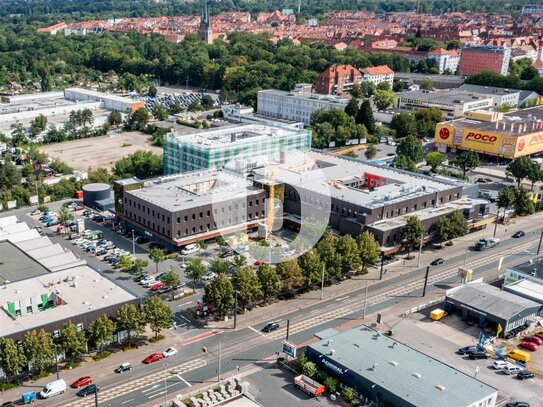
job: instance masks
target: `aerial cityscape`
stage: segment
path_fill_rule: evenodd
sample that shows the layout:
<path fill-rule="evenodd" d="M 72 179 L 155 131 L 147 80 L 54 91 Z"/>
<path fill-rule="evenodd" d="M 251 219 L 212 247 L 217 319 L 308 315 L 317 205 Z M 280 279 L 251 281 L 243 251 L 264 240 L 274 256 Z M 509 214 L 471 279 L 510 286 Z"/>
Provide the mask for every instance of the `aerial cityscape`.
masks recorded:
<path fill-rule="evenodd" d="M 543 296 L 543 3 L 539 1 L 345 0 L 336 1 L 240 0 L 0 0 L 0 407 L 33 404 L 46 407 L 270 407 L 285 406 L 422 407 L 543 407 Z"/>

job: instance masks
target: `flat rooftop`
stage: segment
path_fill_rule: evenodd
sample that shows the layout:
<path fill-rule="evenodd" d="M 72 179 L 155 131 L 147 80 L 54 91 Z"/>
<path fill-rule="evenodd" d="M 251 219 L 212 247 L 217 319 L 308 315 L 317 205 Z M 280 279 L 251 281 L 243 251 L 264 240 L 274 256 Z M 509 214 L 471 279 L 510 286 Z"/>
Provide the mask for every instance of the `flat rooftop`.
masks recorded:
<path fill-rule="evenodd" d="M 493 132 L 503 134 L 512 137 L 524 136 L 533 133 L 539 133 L 543 127 L 543 107 L 536 107 L 532 108 L 518 110 L 504 114 L 502 120 L 491 122 L 480 121 L 470 118 L 466 118 L 454 120 L 446 123 L 458 129 L 470 129 L 488 132 Z"/>
<path fill-rule="evenodd" d="M 395 202 L 399 202 L 416 197 L 433 194 L 453 188 L 457 185 L 452 182 L 436 180 L 432 177 L 383 166 L 376 165 L 366 161 L 333 156 L 315 151 L 307 151 L 286 155 L 284 164 L 276 161 L 269 162 L 266 168 L 255 169 L 255 180 L 269 184 L 265 174 L 273 167 L 274 177 L 278 182 L 293 185 L 299 188 L 308 190 L 369 208 L 377 208 Z M 362 189 L 349 186 L 357 182 L 363 182 L 367 173 L 387 180 L 387 184 L 373 189 L 366 188 Z"/>
<path fill-rule="evenodd" d="M 240 146 L 245 144 L 263 142 L 270 138 L 285 137 L 300 133 L 300 131 L 277 126 L 272 126 L 261 124 L 241 124 L 243 125 L 227 126 L 212 130 L 207 130 L 204 132 L 198 132 L 191 134 L 187 134 L 179 135 L 174 132 L 168 134 L 167 137 L 172 137 L 177 139 L 184 144 L 202 147 L 208 146 L 213 147 Z"/>
<path fill-rule="evenodd" d="M 329 361 L 339 364 L 351 374 L 359 375 L 389 392 L 407 401 L 410 405 L 422 407 L 454 407 L 465 406 L 496 393 L 496 389 L 437 360 L 389 337 L 380 334 L 375 330 L 362 326 L 339 333 L 329 329 L 315 335 L 323 340 L 307 347 L 316 351 Z M 334 349 L 334 354 L 330 355 L 332 349 Z"/>
<path fill-rule="evenodd" d="M 301 92 L 285 91 L 274 89 L 267 90 L 263 90 L 258 92 L 260 94 L 268 94 L 285 97 L 290 97 L 294 99 L 313 100 L 331 103 L 333 104 L 344 105 L 348 104 L 350 98 L 343 98 L 339 96 L 318 94 L 314 93 L 305 92 Z"/>
<path fill-rule="evenodd" d="M 485 283 L 477 282 L 473 282 L 455 288 L 449 291 L 446 298 L 465 304 L 489 314 L 494 315 L 505 320 L 509 320 L 523 310 L 531 308 L 538 309 L 541 305 L 533 301 L 523 298 L 511 293 L 503 291 L 498 288 Z"/>
<path fill-rule="evenodd" d="M 447 91 L 442 91 L 438 90 L 429 92 L 420 90 L 416 91 L 402 92 L 397 96 L 404 101 L 409 99 L 431 103 L 440 104 L 457 104 L 483 100 L 488 99 L 492 99 L 488 96 L 484 96 L 475 94 L 468 92 L 462 92 L 455 89 Z"/>
<path fill-rule="evenodd" d="M 261 190 L 252 186 L 252 182 L 239 175 L 230 172 L 226 170 L 202 170 L 182 174 L 158 178 L 146 182 L 143 188 L 124 192 L 126 197 L 131 195 L 172 212 L 178 211 L 213 203 L 218 200 L 222 201 L 240 199 L 261 193 Z"/>
<path fill-rule="evenodd" d="M 472 92 L 482 94 L 487 94 L 491 96 L 494 95 L 500 95 L 500 96 L 513 94 L 523 92 L 518 89 L 512 89 L 496 87 L 468 84 L 463 84 L 459 89 L 460 91 L 467 92 Z"/>
<path fill-rule="evenodd" d="M 129 98 L 118 95 L 107 93 L 100 92 L 88 89 L 80 88 L 67 88 L 64 92 L 76 92 L 81 95 L 85 95 L 91 98 L 98 100 L 103 100 L 107 99 L 107 100 L 125 103 L 131 103 L 136 101 Z"/>
<path fill-rule="evenodd" d="M 0 103 L 0 115 L 31 111 L 39 111 L 44 109 L 56 107 L 61 108 L 61 107 L 70 106 L 76 107 L 78 102 L 65 99 L 62 94 L 58 94 L 55 91 L 54 94 L 48 97 L 43 97 L 32 99 L 15 100 L 10 103 Z M 97 98 L 96 101 L 100 101 Z"/>
<path fill-rule="evenodd" d="M 543 304 L 543 285 L 528 279 L 516 281 L 514 283 L 505 285 L 504 290 L 514 293 L 523 297 L 532 299 L 537 302 Z"/>
<path fill-rule="evenodd" d="M 539 257 L 533 259 L 529 261 L 509 268 L 511 270 L 520 274 L 523 274 L 538 278 L 543 280 L 543 257 Z"/>
<path fill-rule="evenodd" d="M 0 284 L 5 284 L 14 282 L 39 276 L 40 275 L 46 274 L 50 271 L 31 258 L 22 250 L 9 241 L 1 241 L 3 237 L 0 237 Z"/>

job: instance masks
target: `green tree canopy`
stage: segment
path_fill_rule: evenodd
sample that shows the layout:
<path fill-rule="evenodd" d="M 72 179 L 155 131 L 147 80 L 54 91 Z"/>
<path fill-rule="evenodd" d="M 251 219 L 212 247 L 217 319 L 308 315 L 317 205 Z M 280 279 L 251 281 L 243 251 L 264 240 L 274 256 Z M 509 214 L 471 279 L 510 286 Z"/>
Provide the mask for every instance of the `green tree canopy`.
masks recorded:
<path fill-rule="evenodd" d="M 438 152 L 429 152 L 426 156 L 426 164 L 430 166 L 432 172 L 435 172 L 438 167 L 448 158 L 445 154 Z"/>
<path fill-rule="evenodd" d="M 365 157 L 369 160 L 373 159 L 376 155 L 377 153 L 377 149 L 374 144 L 368 144 L 364 152 Z"/>
<path fill-rule="evenodd" d="M 356 241 L 358 245 L 360 259 L 362 270 L 363 272 L 367 272 L 367 265 L 373 264 L 377 262 L 381 255 L 380 247 L 378 243 L 373 234 L 366 230 L 358 236 L 357 235 Z"/>
<path fill-rule="evenodd" d="M 280 292 L 282 283 L 277 273 L 275 268 L 267 264 L 261 264 L 258 268 L 256 273 L 262 290 L 264 302 L 268 299 L 268 297 L 277 295 Z"/>
<path fill-rule="evenodd" d="M 403 238 L 408 250 L 409 255 L 412 246 L 420 244 L 422 238 L 425 230 L 417 216 L 409 216 L 406 220 L 406 224 L 402 230 L 402 238 Z"/>
<path fill-rule="evenodd" d="M 206 267 L 201 259 L 197 258 L 189 258 L 185 272 L 186 276 L 193 281 L 193 292 L 195 292 L 195 287 L 197 283 L 201 283 L 204 277 L 207 273 Z"/>
<path fill-rule="evenodd" d="M 149 323 L 151 329 L 155 334 L 156 339 L 162 330 L 171 327 L 173 322 L 173 317 L 171 309 L 165 304 L 159 296 L 150 296 L 144 306 L 143 311 L 145 322 Z"/>
<path fill-rule="evenodd" d="M 234 305 L 234 290 L 231 280 L 224 274 L 220 274 L 212 280 L 205 288 L 205 293 L 203 298 L 205 303 L 213 305 L 213 307 L 219 318 L 223 319 L 232 308 Z"/>
<path fill-rule="evenodd" d="M 116 326 L 115 322 L 110 319 L 107 315 L 102 315 L 97 319 L 90 323 L 87 329 L 87 335 L 88 339 L 94 343 L 97 347 L 100 353 L 102 353 L 104 346 L 110 343 L 113 339 L 113 335 L 116 331 Z"/>
<path fill-rule="evenodd" d="M 54 345 L 52 335 L 42 329 L 39 331 L 33 330 L 26 333 L 22 342 L 22 347 L 24 351 L 24 354 L 28 362 L 32 364 L 33 369 L 38 373 L 45 372 L 51 366 L 52 366 L 55 360 Z"/>
<path fill-rule="evenodd" d="M 417 163 L 423 160 L 423 148 L 421 144 L 416 137 L 412 136 L 407 136 L 399 142 L 396 151 L 397 155 L 403 155 L 409 158 Z"/>
<path fill-rule="evenodd" d="M 161 282 L 171 289 L 171 297 L 173 300 L 174 292 L 174 288 L 178 286 L 179 285 L 181 280 L 179 275 L 173 266 L 170 266 L 165 274 L 162 275 L 160 279 Z"/>
<path fill-rule="evenodd" d="M 522 156 L 517 158 L 516 158 L 507 166 L 506 171 L 514 178 L 517 183 L 517 187 L 521 187 L 520 186 L 523 180 L 527 178 L 532 177 L 537 181 L 538 176 L 537 175 L 539 171 L 539 166 L 532 161 L 528 156 Z"/>
<path fill-rule="evenodd" d="M 59 344 L 62 350 L 76 360 L 80 358 L 82 354 L 86 351 L 86 340 L 84 331 L 78 331 L 77 326 L 70 321 L 67 321 L 63 326 L 59 340 Z"/>
<path fill-rule="evenodd" d="M 465 178 L 467 172 L 479 166 L 480 164 L 479 157 L 477 153 L 469 151 L 464 151 L 450 161 L 451 165 L 458 167 L 462 172 L 462 176 Z"/>
<path fill-rule="evenodd" d="M 209 271 L 214 273 L 218 275 L 221 274 L 227 274 L 230 268 L 231 264 L 230 262 L 226 260 L 222 260 L 217 258 L 214 258 L 210 260 Z"/>
<path fill-rule="evenodd" d="M 378 110 L 384 110 L 394 105 L 396 99 L 395 94 L 391 90 L 387 90 L 377 89 L 374 94 L 374 98 L 373 100 Z M 384 83 L 389 83 L 385 82 L 381 82 Z"/>
<path fill-rule="evenodd" d="M 163 168 L 162 157 L 149 151 L 139 150 L 117 161 L 113 169 L 113 172 L 117 177 L 122 178 L 136 177 L 142 179 L 155 177 L 163 174 Z"/>
<path fill-rule="evenodd" d="M 154 263 L 155 263 L 156 269 L 155 267 L 155 272 L 158 273 L 159 269 L 159 264 L 166 260 L 166 253 L 161 249 L 157 247 L 150 249 L 148 256 L 150 260 Z"/>
<path fill-rule="evenodd" d="M 376 128 L 375 119 L 373 113 L 369 100 L 364 100 L 359 109 L 357 113 L 356 120 L 356 124 L 362 124 L 366 127 L 367 131 L 371 134 L 375 134 Z"/>
<path fill-rule="evenodd" d="M 238 294 L 244 306 L 250 305 L 262 297 L 261 285 L 259 279 L 250 267 L 244 266 L 235 270 L 232 277 L 232 283 L 235 290 L 238 291 Z"/>
<path fill-rule="evenodd" d="M 137 335 L 141 334 L 144 330 L 146 322 L 141 313 L 133 304 L 123 304 L 119 309 L 116 314 L 116 318 L 115 319 L 119 330 L 127 330 L 127 339 L 129 344 L 132 344 L 132 331 Z"/>
<path fill-rule="evenodd" d="M 397 138 L 404 138 L 408 136 L 417 136 L 417 122 L 414 116 L 408 113 L 403 112 L 394 115 L 391 120 L 390 127 L 395 131 Z"/>
<path fill-rule="evenodd" d="M 321 282 L 321 279 L 323 267 L 323 263 L 320 258 L 319 254 L 315 248 L 304 253 L 298 260 L 307 286 L 313 286 Z"/>
<path fill-rule="evenodd" d="M 0 367 L 5 373 L 8 378 L 21 372 L 27 363 L 27 361 L 24 353 L 15 343 L 12 338 L 6 338 L 2 337 L 0 340 Z"/>
<path fill-rule="evenodd" d="M 288 261 L 279 263 L 276 268 L 276 271 L 281 281 L 281 291 L 284 293 L 288 293 L 298 288 L 302 287 L 304 283 L 304 279 L 303 275 L 302 270 L 297 261 L 293 259 Z"/>

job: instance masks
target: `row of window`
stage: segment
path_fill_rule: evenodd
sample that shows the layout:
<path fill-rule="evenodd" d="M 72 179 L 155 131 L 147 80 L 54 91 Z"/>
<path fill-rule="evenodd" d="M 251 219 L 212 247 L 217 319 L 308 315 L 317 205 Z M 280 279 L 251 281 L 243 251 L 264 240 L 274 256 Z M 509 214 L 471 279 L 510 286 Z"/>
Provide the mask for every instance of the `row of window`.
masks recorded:
<path fill-rule="evenodd" d="M 213 222 L 212 227 L 210 223 L 208 223 L 204 226 L 204 225 L 193 226 L 189 229 L 190 228 L 185 228 L 184 235 L 179 228 L 176 232 L 176 237 L 178 238 L 198 233 L 208 232 L 208 231 L 217 229 L 217 223 Z M 234 218 L 222 219 L 219 224 L 220 227 L 224 227 L 236 225 L 240 224 L 240 219 L 236 215 Z M 241 223 L 245 223 L 248 218 L 249 221 L 253 219 L 253 214 L 249 212 L 247 219 L 243 214 L 241 217 Z M 265 211 L 258 212 L 257 210 L 254 215 L 255 220 L 260 218 L 260 213 L 263 219 L 265 216 Z"/>

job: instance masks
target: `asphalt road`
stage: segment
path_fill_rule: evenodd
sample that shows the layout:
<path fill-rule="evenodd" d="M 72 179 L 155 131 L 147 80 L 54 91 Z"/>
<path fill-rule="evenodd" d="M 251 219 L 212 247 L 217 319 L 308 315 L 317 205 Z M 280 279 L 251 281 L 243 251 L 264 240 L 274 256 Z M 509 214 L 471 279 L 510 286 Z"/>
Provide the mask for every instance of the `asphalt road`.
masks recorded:
<path fill-rule="evenodd" d="M 168 394 L 181 392 L 196 383 L 202 383 L 202 378 L 209 378 L 209 385 L 216 381 L 219 357 L 221 353 L 220 370 L 222 374 L 253 364 L 271 357 L 281 350 L 281 342 L 286 333 L 286 320 L 290 321 L 290 341 L 299 344 L 311 339 L 314 333 L 329 328 L 333 328 L 344 323 L 359 319 L 363 316 L 364 290 L 358 290 L 343 298 L 330 299 L 311 307 L 285 315 L 280 322 L 281 328 L 267 335 L 259 331 L 263 326 L 250 327 L 239 331 L 225 331 L 183 347 L 175 357 L 167 360 L 168 366 L 163 366 L 162 361 L 150 366 L 136 365 L 134 370 L 121 379 L 145 378 L 125 386 L 120 394 L 115 390 L 119 386 L 105 385 L 101 397 L 102 405 L 115 406 L 138 405 L 162 398 Z M 475 252 L 468 256 L 468 266 L 474 268 L 474 278 L 484 274 L 487 279 L 498 275 L 497 266 L 500 258 L 504 256 L 503 267 L 525 261 L 533 257 L 539 238 L 532 232 L 524 240 L 512 239 L 505 240 L 498 248 L 489 250 L 483 253 Z M 367 314 L 378 312 L 405 301 L 409 298 L 422 295 L 422 287 L 425 268 L 421 268 L 407 274 L 401 275 L 392 281 L 384 280 L 370 287 L 367 305 Z M 458 284 L 456 268 L 464 263 L 464 254 L 459 254 L 447 260 L 447 265 L 432 268 L 429 277 L 428 293 Z M 66 404 L 67 400 L 51 400 L 52 406 L 82 407 L 92 405 L 92 400 L 79 400 Z M 521 388 L 526 394 L 540 391 L 539 385 L 526 382 Z M 206 347 L 208 352 L 204 354 L 201 347 Z"/>

